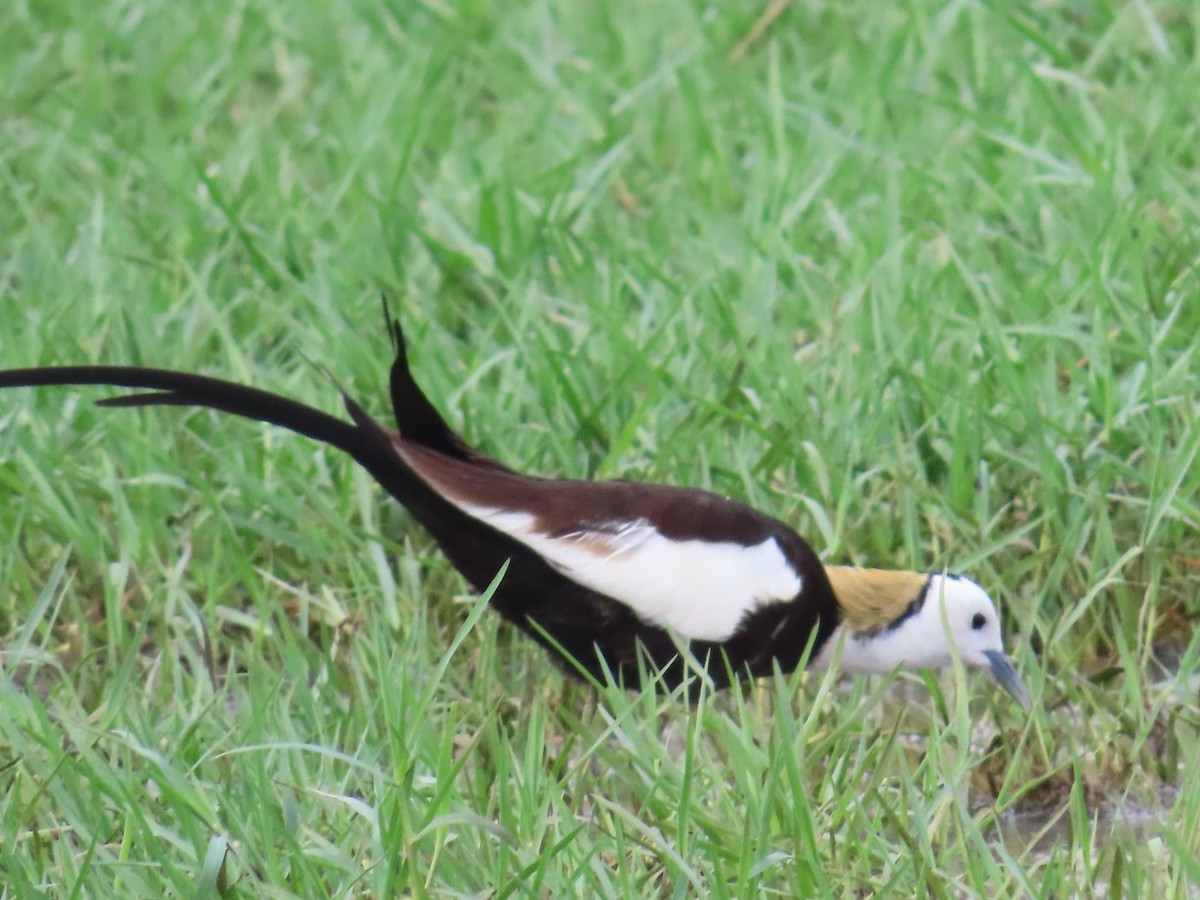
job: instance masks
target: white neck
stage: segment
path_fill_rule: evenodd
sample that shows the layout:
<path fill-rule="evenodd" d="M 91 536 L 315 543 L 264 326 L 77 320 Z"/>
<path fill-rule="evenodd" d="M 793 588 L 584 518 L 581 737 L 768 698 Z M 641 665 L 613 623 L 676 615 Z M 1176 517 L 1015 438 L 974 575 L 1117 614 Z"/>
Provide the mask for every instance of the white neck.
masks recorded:
<path fill-rule="evenodd" d="M 949 666 L 952 660 L 946 627 L 942 617 L 942 577 L 935 575 L 924 602 L 918 610 L 895 624 L 876 631 L 854 632 L 840 624 L 810 665 L 817 669 L 827 668 L 832 662 L 838 644 L 843 643 L 841 654 L 841 670 L 855 673 L 888 673 L 899 666 L 909 670 Z"/>

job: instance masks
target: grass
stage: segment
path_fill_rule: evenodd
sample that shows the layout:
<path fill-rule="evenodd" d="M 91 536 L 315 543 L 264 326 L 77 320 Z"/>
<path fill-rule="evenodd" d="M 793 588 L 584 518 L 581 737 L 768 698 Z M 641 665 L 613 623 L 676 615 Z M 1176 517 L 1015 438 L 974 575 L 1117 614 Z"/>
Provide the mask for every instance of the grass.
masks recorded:
<path fill-rule="evenodd" d="M 0 896 L 780 895 L 1195 896 L 1200 890 L 1200 604 L 1200 374 L 1198 339 L 1200 17 L 1191 4 L 915 4 L 459 3 L 227 4 L 9 3 L 0 14 L 0 366 L 96 361 L 166 365 L 240 379 L 337 411 L 322 364 L 381 416 L 388 349 L 377 309 L 381 289 L 400 303 L 424 386 L 475 443 L 530 472 L 688 483 L 737 496 L 794 524 L 827 560 L 969 571 L 1000 600 L 1012 650 L 1036 697 L 1027 719 L 981 679 L 777 679 L 700 701 L 576 686 L 473 598 L 423 533 L 341 456 L 283 433 L 201 412 L 97 410 L 93 391 L 8 392 L 0 402 Z"/>

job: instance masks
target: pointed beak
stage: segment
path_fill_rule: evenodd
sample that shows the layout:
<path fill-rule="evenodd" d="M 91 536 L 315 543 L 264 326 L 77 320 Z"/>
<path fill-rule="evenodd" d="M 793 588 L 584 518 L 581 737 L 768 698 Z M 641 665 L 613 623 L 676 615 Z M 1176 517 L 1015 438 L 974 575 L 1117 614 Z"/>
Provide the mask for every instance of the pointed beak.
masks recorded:
<path fill-rule="evenodd" d="M 1031 706 L 1030 696 L 1027 688 L 1010 659 L 1001 651 L 984 651 L 984 655 L 988 660 L 991 672 L 996 681 L 1028 712 Z"/>

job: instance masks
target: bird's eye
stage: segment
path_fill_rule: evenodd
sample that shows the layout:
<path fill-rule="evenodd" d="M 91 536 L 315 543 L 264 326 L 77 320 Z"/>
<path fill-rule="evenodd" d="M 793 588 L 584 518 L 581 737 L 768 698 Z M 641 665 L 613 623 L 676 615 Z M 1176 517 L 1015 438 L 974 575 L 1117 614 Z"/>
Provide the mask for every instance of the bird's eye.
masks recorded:
<path fill-rule="evenodd" d="M 981 613 L 977 613 L 972 617 L 971 627 L 975 630 L 980 630 L 988 623 L 985 615 Z"/>

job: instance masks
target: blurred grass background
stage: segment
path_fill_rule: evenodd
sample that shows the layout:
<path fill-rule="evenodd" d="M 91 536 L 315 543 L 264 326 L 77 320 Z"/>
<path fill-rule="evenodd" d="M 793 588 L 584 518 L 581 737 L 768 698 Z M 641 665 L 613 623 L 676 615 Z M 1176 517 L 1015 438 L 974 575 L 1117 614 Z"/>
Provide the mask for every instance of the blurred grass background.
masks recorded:
<path fill-rule="evenodd" d="M 0 366 L 102 362 L 169 366 L 242 380 L 337 412 L 338 399 L 318 361 L 383 417 L 388 347 L 378 308 L 381 290 L 400 307 L 422 384 L 471 441 L 519 469 L 577 477 L 623 477 L 715 488 L 792 522 L 829 561 L 969 571 L 999 599 L 1013 652 L 1039 702 L 1027 721 L 981 680 L 960 691 L 953 675 L 910 689 L 877 680 L 768 682 L 701 703 L 569 686 L 542 652 L 477 606 L 426 536 L 340 455 L 280 432 L 206 413 L 97 411 L 93 391 L 10 392 L 0 401 L 0 864 L 3 896 L 204 893 L 251 896 L 538 895 L 973 895 L 1186 894 L 1200 885 L 1200 638 L 1198 334 L 1200 12 L 1188 2 L 998 4 L 523 2 L 169 3 L 9 3 L 0 17 Z"/>

